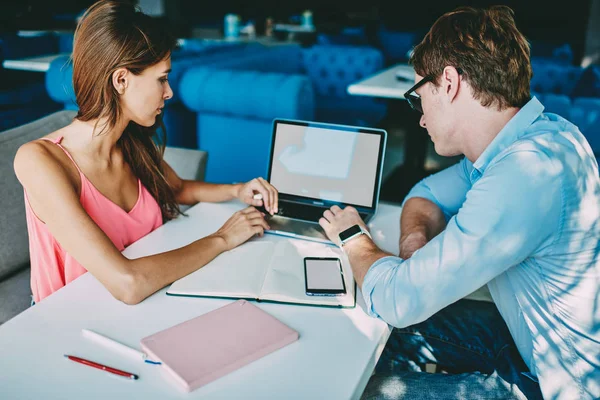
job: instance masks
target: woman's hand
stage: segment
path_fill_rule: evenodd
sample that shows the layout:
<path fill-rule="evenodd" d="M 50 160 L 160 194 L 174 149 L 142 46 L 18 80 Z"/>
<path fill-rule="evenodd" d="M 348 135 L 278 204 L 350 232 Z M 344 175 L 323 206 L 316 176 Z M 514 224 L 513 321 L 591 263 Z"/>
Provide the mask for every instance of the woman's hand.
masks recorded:
<path fill-rule="evenodd" d="M 245 242 L 253 236 L 258 235 L 262 237 L 264 234 L 264 230 L 270 228 L 264 218 L 264 215 L 255 208 L 250 206 L 233 214 L 225 223 L 214 235 L 225 240 L 227 250 L 230 250 Z"/>
<path fill-rule="evenodd" d="M 239 189 L 237 196 L 240 200 L 249 205 L 257 207 L 264 206 L 265 210 L 272 215 L 278 211 L 278 192 L 271 184 L 262 178 L 260 177 L 252 180 L 242 185 Z"/>

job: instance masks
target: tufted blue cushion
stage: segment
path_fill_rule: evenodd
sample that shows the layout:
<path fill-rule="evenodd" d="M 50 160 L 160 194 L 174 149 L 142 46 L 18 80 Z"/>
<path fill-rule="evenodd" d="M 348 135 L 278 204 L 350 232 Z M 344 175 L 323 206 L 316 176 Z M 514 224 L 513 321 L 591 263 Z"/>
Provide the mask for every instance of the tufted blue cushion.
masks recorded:
<path fill-rule="evenodd" d="M 550 93 L 545 95 L 543 99 L 543 104 L 545 108 L 544 112 L 554 113 L 559 115 L 567 119 L 571 108 L 571 100 L 567 95 L 553 94 Z"/>
<path fill-rule="evenodd" d="M 243 58 L 238 57 L 234 57 L 219 64 L 219 67 L 225 69 L 248 70 L 266 72 L 274 72 L 292 74 L 303 74 L 302 63 L 302 48 L 298 45 L 287 45 L 268 48 L 263 47 L 263 51 L 254 51 Z"/>
<path fill-rule="evenodd" d="M 595 65 L 591 65 L 584 69 L 580 78 L 576 86 L 573 91 L 572 96 L 575 97 L 596 97 L 600 98 L 600 67 Z"/>
<path fill-rule="evenodd" d="M 344 97 L 348 96 L 346 91 L 349 85 L 379 71 L 383 66 L 383 57 L 378 50 L 368 47 L 334 46 L 313 46 L 302 53 L 304 70 L 314 84 L 316 92 L 322 96 Z"/>
<path fill-rule="evenodd" d="M 580 78 L 583 71 L 580 67 L 561 65 L 552 63 L 538 62 L 532 61 L 533 76 L 530 85 L 532 92 L 562 94 L 569 96 L 571 95 Z"/>
<path fill-rule="evenodd" d="M 600 99 L 596 98 L 576 98 L 573 102 L 570 113 L 569 118 L 574 124 L 578 126 L 580 130 L 587 139 L 592 149 L 596 154 L 600 154 Z"/>
<path fill-rule="evenodd" d="M 272 119 L 276 117 L 308 119 L 312 118 L 314 107 L 314 94 L 309 80 L 305 76 L 274 73 L 263 73 L 252 71 L 218 70 L 206 67 L 196 67 L 188 70 L 181 79 L 180 90 L 182 100 L 187 107 L 199 113 L 205 112 L 259 119 Z"/>

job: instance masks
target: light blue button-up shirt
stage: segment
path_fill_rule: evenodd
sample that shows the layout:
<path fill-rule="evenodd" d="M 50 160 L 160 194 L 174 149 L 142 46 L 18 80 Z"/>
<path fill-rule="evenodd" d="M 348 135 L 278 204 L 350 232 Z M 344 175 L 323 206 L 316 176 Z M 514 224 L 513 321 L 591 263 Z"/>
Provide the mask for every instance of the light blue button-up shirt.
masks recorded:
<path fill-rule="evenodd" d="M 542 104 L 534 97 L 511 119 L 474 163 L 464 159 L 459 163 L 421 181 L 406 198 L 422 197 L 438 205 L 447 219 L 447 228 L 405 261 L 396 257 L 384 257 L 371 266 L 365 278 L 362 290 L 369 313 L 397 327 L 404 327 L 421 322 L 443 308 L 487 284 L 493 299 L 505 321 L 526 364 L 539 381 L 544 398 L 584 399 L 600 397 L 600 186 L 598 166 L 589 145 L 576 126 L 556 114 L 544 114 Z"/>

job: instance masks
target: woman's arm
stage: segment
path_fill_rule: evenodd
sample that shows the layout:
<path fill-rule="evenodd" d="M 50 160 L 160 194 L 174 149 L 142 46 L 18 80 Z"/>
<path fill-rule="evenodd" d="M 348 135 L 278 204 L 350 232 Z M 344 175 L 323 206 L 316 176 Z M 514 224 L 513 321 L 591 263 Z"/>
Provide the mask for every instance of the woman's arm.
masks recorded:
<path fill-rule="evenodd" d="M 68 172 L 42 143 L 32 142 L 21 147 L 16 155 L 14 165 L 16 174 L 26 191 L 32 210 L 46 225 L 49 230 L 62 247 L 103 284 L 115 298 L 128 304 L 136 304 L 163 287 L 205 265 L 221 253 L 244 242 L 256 234 L 261 235 L 268 226 L 260 213 L 251 207 L 234 214 L 219 231 L 179 249 L 156 255 L 130 260 L 123 256 L 106 235 L 94 222 L 81 205 L 77 191 L 77 185 L 70 177 Z"/>
<path fill-rule="evenodd" d="M 265 180 L 262 178 L 256 178 L 249 182 L 242 184 L 214 184 L 198 181 L 181 179 L 169 165 L 163 160 L 163 166 L 167 180 L 175 193 L 177 202 L 180 204 L 192 205 L 201 202 L 222 202 L 231 200 L 235 198 L 239 199 L 247 204 L 255 206 L 260 206 L 265 205 L 265 209 L 273 214 L 277 212 L 278 196 L 277 190 Z M 255 192 L 262 194 L 262 199 L 254 199 Z"/>

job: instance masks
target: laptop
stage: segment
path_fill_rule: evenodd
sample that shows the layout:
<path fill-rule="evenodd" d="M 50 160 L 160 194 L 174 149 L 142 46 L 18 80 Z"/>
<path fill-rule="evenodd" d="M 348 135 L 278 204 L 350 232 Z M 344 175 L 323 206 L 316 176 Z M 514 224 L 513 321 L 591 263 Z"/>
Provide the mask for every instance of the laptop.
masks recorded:
<path fill-rule="evenodd" d="M 355 207 L 364 221 L 368 221 L 376 214 L 379 198 L 383 163 L 387 134 L 385 130 L 379 129 L 294 120 L 274 119 L 273 125 L 269 166 L 267 179 L 279 192 L 278 213 L 272 216 L 268 213 L 266 218 L 271 229 L 265 232 L 331 244 L 325 233 L 318 223 L 324 211 L 334 205 Z"/>

